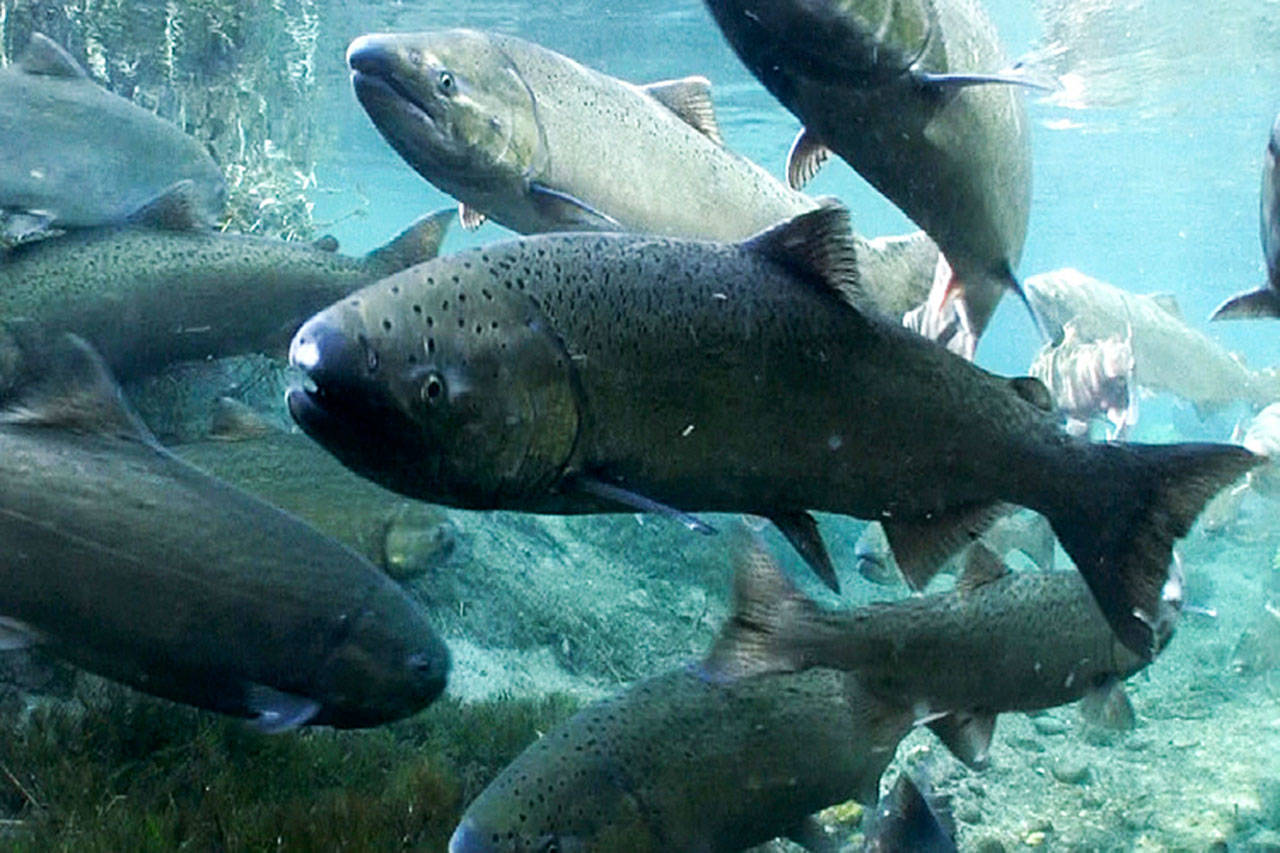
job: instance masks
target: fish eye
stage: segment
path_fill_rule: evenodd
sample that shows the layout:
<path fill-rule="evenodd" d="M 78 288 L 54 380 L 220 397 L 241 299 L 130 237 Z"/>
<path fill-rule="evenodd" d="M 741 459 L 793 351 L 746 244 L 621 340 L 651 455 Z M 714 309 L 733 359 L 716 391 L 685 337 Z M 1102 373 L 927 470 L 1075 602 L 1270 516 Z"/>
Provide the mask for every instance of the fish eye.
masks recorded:
<path fill-rule="evenodd" d="M 456 90 L 456 82 L 454 77 L 448 70 L 439 72 L 438 81 L 438 86 L 441 92 L 446 95 L 452 95 Z"/>
<path fill-rule="evenodd" d="M 430 405 L 434 405 L 443 401 L 446 390 L 444 379 L 438 372 L 431 372 L 427 377 L 421 387 L 421 394 L 422 400 Z"/>

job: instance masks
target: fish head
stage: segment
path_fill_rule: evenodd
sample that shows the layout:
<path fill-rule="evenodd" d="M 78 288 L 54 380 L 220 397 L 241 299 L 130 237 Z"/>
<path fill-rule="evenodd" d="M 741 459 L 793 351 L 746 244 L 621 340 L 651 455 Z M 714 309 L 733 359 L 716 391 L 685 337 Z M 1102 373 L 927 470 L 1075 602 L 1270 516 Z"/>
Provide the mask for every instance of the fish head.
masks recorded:
<path fill-rule="evenodd" d="M 546 150 L 533 96 L 521 73 L 495 36 L 472 30 L 456 29 L 415 33 L 382 33 L 362 35 L 351 43 L 346 54 L 356 96 L 384 138 L 421 175 L 442 190 L 465 201 L 480 192 L 526 177 L 538 168 Z"/>
<path fill-rule="evenodd" d="M 300 427 L 353 471 L 401 494 L 441 504 L 480 509 L 525 507 L 554 490 L 564 475 L 578 437 L 580 396 L 570 356 L 532 299 L 492 277 L 488 251 L 479 250 L 424 263 L 363 289 L 314 316 L 298 330 L 290 349 L 291 362 L 305 372 L 315 388 L 290 388 L 288 409 Z"/>
<path fill-rule="evenodd" d="M 641 804 L 625 782 L 623 770 L 612 761 L 601 744 L 609 740 L 607 728 L 594 725 L 589 729 L 570 722 L 531 745 L 470 804 L 451 838 L 448 853 L 546 853 L 550 851 L 657 851 L 665 848 L 646 819 Z"/>
<path fill-rule="evenodd" d="M 318 696 L 324 706 L 318 721 L 338 727 L 364 727 L 377 725 L 410 716 L 433 702 L 444 690 L 450 666 L 448 646 L 434 633 L 421 607 L 391 581 L 376 586 L 361 610 L 347 615 L 335 645 L 316 675 Z"/>

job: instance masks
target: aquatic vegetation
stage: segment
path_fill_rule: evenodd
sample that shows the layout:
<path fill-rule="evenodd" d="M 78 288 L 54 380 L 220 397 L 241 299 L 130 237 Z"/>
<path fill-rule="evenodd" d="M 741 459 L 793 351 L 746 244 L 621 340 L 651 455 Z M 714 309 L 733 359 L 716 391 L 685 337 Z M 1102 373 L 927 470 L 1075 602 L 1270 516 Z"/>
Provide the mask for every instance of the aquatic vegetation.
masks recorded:
<path fill-rule="evenodd" d="M 310 101 L 315 85 L 313 66 L 319 22 L 317 0 L 248 4 L 230 0 L 193 0 L 189 2 L 136 3 L 125 0 L 34 0 L 0 0 L 0 63 L 7 63 L 26 43 L 33 31 L 42 31 L 67 48 L 96 78 L 111 90 L 168 119 L 205 144 L 226 174 L 230 201 L 220 227 L 234 231 L 304 238 L 311 233 L 311 204 L 305 193 L 315 185 Z"/>
<path fill-rule="evenodd" d="M 465 804 L 533 738 L 577 709 L 574 701 L 560 695 L 531 700 L 501 699 L 472 705 L 443 699 L 430 712 L 396 725 L 358 733 L 325 729 L 264 736 L 239 721 L 168 704 L 86 675 L 74 703 L 48 702 L 35 707 L 21 722 L 11 716 L 1 722 L 8 731 L 0 741 L 0 844 L 17 851 L 73 850 L 94 851 L 198 849 L 442 849 Z"/>

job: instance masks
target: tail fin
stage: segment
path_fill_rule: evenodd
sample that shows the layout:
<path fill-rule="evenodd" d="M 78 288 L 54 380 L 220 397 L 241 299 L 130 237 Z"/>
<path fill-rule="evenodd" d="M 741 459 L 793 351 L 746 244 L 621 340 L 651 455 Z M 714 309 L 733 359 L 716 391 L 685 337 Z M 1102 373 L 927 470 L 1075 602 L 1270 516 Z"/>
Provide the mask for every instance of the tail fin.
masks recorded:
<path fill-rule="evenodd" d="M 1070 490 L 1053 510 L 1045 512 L 1061 543 L 1085 579 L 1108 622 L 1124 645 L 1148 660 L 1168 641 L 1173 626 L 1167 598 L 1178 590 L 1167 590 L 1173 541 L 1185 535 L 1209 499 L 1260 462 L 1259 457 L 1235 445 L 1189 444 L 1167 445 L 1109 444 L 1089 445 L 1083 468 L 1068 480 Z"/>
<path fill-rule="evenodd" d="M 369 253 L 366 260 L 381 267 L 384 275 L 389 275 L 437 256 L 448 230 L 456 215 L 456 209 L 451 207 L 422 216 L 389 242 Z"/>
<path fill-rule="evenodd" d="M 731 613 L 708 654 L 696 670 L 701 677 L 711 682 L 725 682 L 772 672 L 795 672 L 807 668 L 803 655 L 791 647 L 782 636 L 786 626 L 794 620 L 807 620 L 819 613 L 817 606 L 800 592 L 768 554 L 760 537 L 743 531 L 734 547 L 734 585 Z"/>
<path fill-rule="evenodd" d="M 1212 314 L 1210 320 L 1258 318 L 1263 317 L 1280 317 L 1280 293 L 1268 286 L 1257 290 L 1235 295 L 1216 308 Z"/>

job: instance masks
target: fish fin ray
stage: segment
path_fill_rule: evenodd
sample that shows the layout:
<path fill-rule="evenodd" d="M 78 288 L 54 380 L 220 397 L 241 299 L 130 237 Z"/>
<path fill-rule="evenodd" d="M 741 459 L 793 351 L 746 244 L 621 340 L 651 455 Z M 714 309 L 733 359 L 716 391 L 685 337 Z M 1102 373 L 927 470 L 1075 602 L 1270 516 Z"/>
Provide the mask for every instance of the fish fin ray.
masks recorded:
<path fill-rule="evenodd" d="M 660 81 L 640 86 L 641 90 L 667 108 L 684 122 L 716 143 L 723 146 L 723 140 L 715 114 L 711 93 L 711 82 L 704 76 L 691 76 L 684 78 Z"/>
<path fill-rule="evenodd" d="M 456 214 L 454 208 L 445 208 L 420 217 L 387 243 L 366 255 L 366 262 L 374 264 L 387 274 L 394 273 L 436 257 Z"/>
<path fill-rule="evenodd" d="M 1211 321 L 1234 319 L 1280 317 L 1280 294 L 1269 286 L 1257 290 L 1235 295 L 1224 302 L 1215 309 L 1210 317 Z"/>
<path fill-rule="evenodd" d="M 881 523 L 903 577 L 913 590 L 922 590 L 948 559 L 966 545 L 974 541 L 999 517 L 1009 511 L 1010 505 L 1003 503 L 977 505 L 935 514 L 933 518 L 917 520 L 882 519 Z"/>
<path fill-rule="evenodd" d="M 990 548 L 981 541 L 975 541 L 966 552 L 964 569 L 957 583 L 957 593 L 966 594 L 1007 575 L 1011 572 L 1002 559 Z"/>
<path fill-rule="evenodd" d="M 461 224 L 464 230 L 469 232 L 478 229 L 487 219 L 487 215 L 475 208 L 464 203 L 460 203 L 458 207 L 458 213 Z"/>
<path fill-rule="evenodd" d="M 994 713 L 972 712 L 953 712 L 931 721 L 926 724 L 953 755 L 971 769 L 980 770 L 988 766 L 990 749 L 997 718 Z"/>
<path fill-rule="evenodd" d="M 801 278 L 833 294 L 842 301 L 850 304 L 861 291 L 858 279 L 857 246 L 853 238 L 848 210 L 835 199 L 823 198 L 820 207 L 779 223 L 749 238 L 741 244 L 743 248 L 774 261 Z"/>
<path fill-rule="evenodd" d="M 245 703 L 255 715 L 252 725 L 264 734 L 275 734 L 298 728 L 314 718 L 321 708 L 318 702 L 308 698 L 288 693 L 261 684 L 251 683 L 245 687 Z"/>
<path fill-rule="evenodd" d="M 793 189 L 799 190 L 814 177 L 829 158 L 832 152 L 814 133 L 806 128 L 802 128 L 795 138 L 787 156 L 785 171 L 788 185 Z"/>
<path fill-rule="evenodd" d="M 563 225 L 578 226 L 600 230 L 624 230 L 618 220 L 568 193 L 534 182 L 529 185 L 531 199 L 544 215 Z"/>
<path fill-rule="evenodd" d="M 734 569 L 732 598 L 730 613 L 706 657 L 696 667 L 699 677 L 714 683 L 722 683 L 771 672 L 795 672 L 807 667 L 802 657 L 781 635 L 788 625 L 813 618 L 818 612 L 816 605 L 800 592 L 771 557 L 758 536 L 744 532 L 736 536 L 732 550 Z"/>
<path fill-rule="evenodd" d="M 839 582 L 831 559 L 823 540 L 816 521 L 812 515 L 804 511 L 770 513 L 769 518 L 802 557 L 810 568 L 827 587 L 839 595 L 840 589 Z"/>
<path fill-rule="evenodd" d="M 692 531 L 710 535 L 716 532 L 714 527 L 691 514 L 655 500 L 636 492 L 587 475 L 580 475 L 574 478 L 574 485 L 582 491 L 597 497 L 643 512 L 658 514 L 676 521 Z"/>
<path fill-rule="evenodd" d="M 28 74 L 69 79 L 88 79 L 88 74 L 69 52 L 50 37 L 34 31 L 17 65 L 20 70 Z"/>

